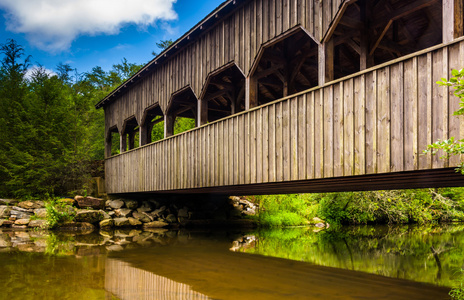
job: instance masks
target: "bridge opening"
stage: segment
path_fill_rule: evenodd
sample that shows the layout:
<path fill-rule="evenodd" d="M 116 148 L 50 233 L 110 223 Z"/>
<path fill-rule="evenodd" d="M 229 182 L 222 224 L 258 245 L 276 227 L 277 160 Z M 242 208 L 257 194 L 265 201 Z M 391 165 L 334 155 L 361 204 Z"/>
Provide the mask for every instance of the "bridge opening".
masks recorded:
<path fill-rule="evenodd" d="M 109 157 L 120 153 L 120 135 L 118 130 L 116 126 L 110 128 L 107 134 L 106 141 L 105 149 L 106 153 L 106 157 Z"/>
<path fill-rule="evenodd" d="M 357 1 L 345 2 L 342 8 L 343 14 L 340 19 L 335 19 L 324 40 L 327 60 L 326 77 L 329 80 L 340 78 L 360 71 L 365 69 L 403 56 L 442 43 L 442 1 L 435 0 L 425 1 L 420 0 L 410 1 L 393 0 L 375 1 L 361 0 Z"/>
<path fill-rule="evenodd" d="M 160 140 L 164 138 L 164 115 L 159 105 L 160 104 L 156 104 L 151 106 L 145 110 L 142 120 L 140 129 L 140 144 L 143 145 Z"/>
<path fill-rule="evenodd" d="M 135 117 L 133 116 L 125 121 L 123 127 L 123 131 L 121 143 L 122 143 L 122 148 L 121 146 L 122 151 L 126 151 L 139 147 L 139 126 Z"/>
<path fill-rule="evenodd" d="M 188 86 L 172 94 L 166 114 L 164 119 L 165 125 L 165 138 L 191 129 L 195 127 L 197 123 L 197 118 L 198 100 L 190 86 Z"/>
<path fill-rule="evenodd" d="M 228 116 L 245 110 L 245 76 L 237 66 L 233 63 L 224 66 L 209 75 L 207 79 L 200 98 L 202 119 L 201 124 L 214 121 Z"/>
<path fill-rule="evenodd" d="M 250 84 L 250 90 L 257 89 L 253 96 L 257 99 L 250 99 L 259 105 L 314 87 L 318 85 L 318 45 L 308 33 L 299 27 L 289 31 L 285 34 L 277 38 L 261 48 L 252 69 Z"/>

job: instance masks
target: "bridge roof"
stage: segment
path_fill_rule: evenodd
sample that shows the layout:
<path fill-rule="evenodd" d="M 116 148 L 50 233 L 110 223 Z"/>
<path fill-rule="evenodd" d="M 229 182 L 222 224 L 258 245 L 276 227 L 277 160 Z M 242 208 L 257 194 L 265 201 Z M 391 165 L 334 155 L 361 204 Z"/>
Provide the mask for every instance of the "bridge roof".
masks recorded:
<path fill-rule="evenodd" d="M 200 35 L 212 27 L 223 17 L 227 15 L 241 4 L 248 0 L 226 0 L 187 32 L 178 39 L 170 46 L 164 50 L 157 56 L 149 62 L 130 78 L 125 81 L 125 82 L 115 89 L 95 105 L 97 109 L 109 104 L 134 85 L 141 79 L 147 75 L 163 62 L 172 56 L 183 47 L 192 42 L 194 38 Z"/>

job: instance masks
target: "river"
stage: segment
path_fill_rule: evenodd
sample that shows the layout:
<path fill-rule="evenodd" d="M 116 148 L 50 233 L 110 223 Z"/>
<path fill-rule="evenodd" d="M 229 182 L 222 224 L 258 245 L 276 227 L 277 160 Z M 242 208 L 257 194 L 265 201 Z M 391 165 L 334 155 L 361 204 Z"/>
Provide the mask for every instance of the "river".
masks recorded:
<path fill-rule="evenodd" d="M 432 225 L 428 226 L 365 226 L 330 228 L 321 232 L 309 227 L 257 230 L 174 230 L 116 230 L 87 234 L 0 230 L 0 299 L 254 299 L 449 299 L 448 292 L 461 276 L 464 260 L 464 225 Z"/>

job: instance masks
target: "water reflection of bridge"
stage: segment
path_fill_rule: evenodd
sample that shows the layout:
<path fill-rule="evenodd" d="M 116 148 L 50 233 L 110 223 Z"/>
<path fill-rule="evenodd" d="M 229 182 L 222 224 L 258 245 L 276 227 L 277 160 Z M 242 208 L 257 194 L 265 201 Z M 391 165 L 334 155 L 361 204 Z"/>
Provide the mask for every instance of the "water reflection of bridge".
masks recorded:
<path fill-rule="evenodd" d="M 314 265 L 303 262 L 229 251 L 226 243 L 219 244 L 203 240 L 183 245 L 178 243 L 161 247 L 128 250 L 107 260 L 106 269 L 105 289 L 121 299 L 261 299 L 365 299 L 443 299 L 447 297 L 448 288 L 347 270 Z"/>
<path fill-rule="evenodd" d="M 157 275 L 151 272 L 136 268 L 125 262 L 108 258 L 106 262 L 106 266 L 105 289 L 122 300 L 134 299 L 141 300 L 149 299 L 158 300 L 166 300 L 171 299 L 176 300 L 180 299 L 199 300 L 205 300 L 210 298 L 192 290 L 189 285 L 177 282 L 165 277 Z"/>

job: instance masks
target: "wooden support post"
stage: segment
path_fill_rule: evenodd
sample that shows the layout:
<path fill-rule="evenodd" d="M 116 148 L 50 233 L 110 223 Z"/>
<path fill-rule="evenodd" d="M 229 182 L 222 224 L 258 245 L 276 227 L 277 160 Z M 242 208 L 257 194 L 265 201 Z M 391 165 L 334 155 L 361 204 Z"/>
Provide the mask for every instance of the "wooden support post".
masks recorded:
<path fill-rule="evenodd" d="M 369 34 L 368 27 L 369 29 L 368 19 L 368 15 L 370 11 L 370 7 L 369 7 L 372 3 L 368 1 L 363 5 L 361 5 L 361 9 L 360 20 L 363 25 L 360 36 L 360 71 L 364 70 L 374 65 L 373 56 L 369 52 Z"/>
<path fill-rule="evenodd" d="M 106 137 L 105 142 L 105 158 L 107 158 L 111 156 L 112 144 L 112 134 L 113 133 L 109 132 Z"/>
<path fill-rule="evenodd" d="M 120 153 L 122 153 L 126 151 L 127 147 L 127 136 L 125 132 L 124 131 L 121 135 L 120 133 Z"/>
<path fill-rule="evenodd" d="M 197 118 L 196 117 L 197 121 L 196 123 L 197 127 L 201 126 L 208 123 L 208 101 L 205 99 L 199 99 L 197 109 L 198 107 Z"/>
<path fill-rule="evenodd" d="M 334 80 L 334 48 L 333 39 L 332 39 L 323 44 L 319 45 L 318 62 L 318 85 L 323 86 L 327 82 Z"/>
<path fill-rule="evenodd" d="M 134 130 L 130 130 L 129 134 L 128 132 L 129 142 L 128 149 L 130 150 L 135 148 L 135 132 Z"/>
<path fill-rule="evenodd" d="M 147 144 L 151 141 L 147 140 L 149 139 L 148 133 L 150 132 L 149 127 L 150 127 L 150 123 L 149 122 L 145 122 L 145 124 L 139 127 L 139 145 L 142 146 Z"/>
<path fill-rule="evenodd" d="M 447 43 L 463 35 L 464 35 L 464 27 L 463 23 L 464 11 L 464 7 L 463 0 L 443 0 L 442 4 L 443 24 L 443 43 Z"/>
<path fill-rule="evenodd" d="M 175 116 L 169 115 L 164 115 L 164 138 L 166 138 L 172 136 L 174 133 L 174 128 Z"/>
<path fill-rule="evenodd" d="M 249 110 L 251 108 L 258 106 L 258 87 L 257 80 L 251 76 L 250 76 L 246 78 L 245 85 L 245 110 Z"/>

